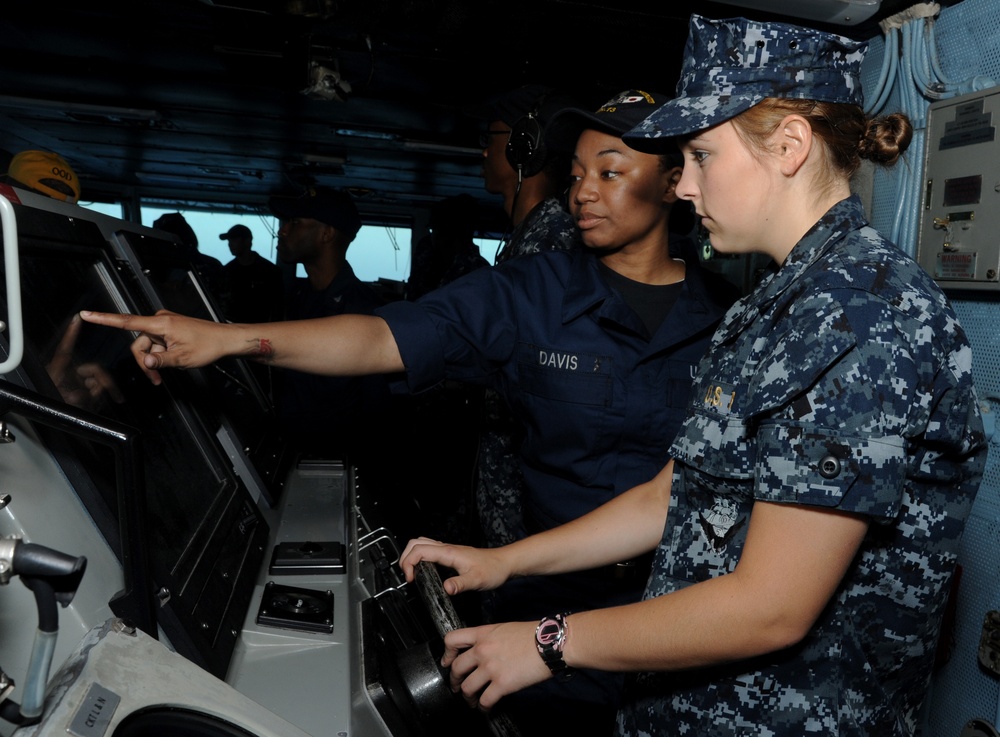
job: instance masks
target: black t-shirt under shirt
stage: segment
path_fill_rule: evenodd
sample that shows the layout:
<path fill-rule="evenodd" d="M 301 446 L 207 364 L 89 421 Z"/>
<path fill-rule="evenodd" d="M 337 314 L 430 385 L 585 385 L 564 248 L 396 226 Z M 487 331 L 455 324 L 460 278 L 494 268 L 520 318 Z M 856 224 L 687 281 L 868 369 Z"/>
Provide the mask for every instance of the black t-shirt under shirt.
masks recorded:
<path fill-rule="evenodd" d="M 626 303 L 641 318 L 650 338 L 655 333 L 676 302 L 683 286 L 683 280 L 668 285 L 654 285 L 638 282 L 625 277 L 609 268 L 602 263 L 599 263 L 600 272 L 610 286 L 620 293 Z"/>

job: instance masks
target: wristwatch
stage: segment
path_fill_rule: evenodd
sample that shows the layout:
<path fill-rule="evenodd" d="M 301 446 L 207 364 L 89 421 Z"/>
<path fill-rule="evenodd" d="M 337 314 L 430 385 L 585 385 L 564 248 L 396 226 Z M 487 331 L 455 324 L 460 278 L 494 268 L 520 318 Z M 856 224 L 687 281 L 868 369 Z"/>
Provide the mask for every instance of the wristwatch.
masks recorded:
<path fill-rule="evenodd" d="M 556 678 L 565 679 L 571 676 L 573 671 L 567 665 L 563 657 L 563 652 L 568 636 L 568 625 L 565 614 L 556 614 L 556 615 L 544 617 L 536 628 L 535 635 L 536 647 L 542 659 Z"/>

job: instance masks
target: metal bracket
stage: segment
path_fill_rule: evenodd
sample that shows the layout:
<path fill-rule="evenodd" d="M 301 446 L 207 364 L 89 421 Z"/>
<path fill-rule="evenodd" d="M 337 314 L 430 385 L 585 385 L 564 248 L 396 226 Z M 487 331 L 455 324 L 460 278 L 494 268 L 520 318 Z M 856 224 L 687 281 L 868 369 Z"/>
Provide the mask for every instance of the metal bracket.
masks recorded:
<path fill-rule="evenodd" d="M 14 536 L 0 538 L 0 585 L 7 585 L 14 574 L 13 569 L 14 564 L 13 560 L 16 549 L 21 538 Z M 3 687 L 3 683 L 0 679 L 0 691 Z"/>

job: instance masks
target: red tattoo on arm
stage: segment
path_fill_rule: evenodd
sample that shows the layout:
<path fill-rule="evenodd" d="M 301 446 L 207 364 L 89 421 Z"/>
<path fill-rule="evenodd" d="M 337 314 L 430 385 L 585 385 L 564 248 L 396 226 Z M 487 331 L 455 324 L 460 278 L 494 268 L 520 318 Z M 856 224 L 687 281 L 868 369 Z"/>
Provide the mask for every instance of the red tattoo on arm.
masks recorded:
<path fill-rule="evenodd" d="M 274 354 L 273 348 L 269 339 L 263 338 L 259 338 L 257 347 L 253 351 L 251 355 L 258 358 L 267 359 L 272 358 Z"/>

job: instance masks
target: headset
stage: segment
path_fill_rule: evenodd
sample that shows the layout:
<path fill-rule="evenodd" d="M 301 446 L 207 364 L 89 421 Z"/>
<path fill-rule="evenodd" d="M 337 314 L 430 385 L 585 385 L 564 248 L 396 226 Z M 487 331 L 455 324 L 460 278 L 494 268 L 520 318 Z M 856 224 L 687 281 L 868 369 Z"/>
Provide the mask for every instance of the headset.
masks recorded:
<path fill-rule="evenodd" d="M 518 173 L 518 180 L 536 175 L 544 169 L 548 156 L 548 152 L 544 142 L 544 129 L 538 117 L 541 109 L 551 93 L 548 91 L 541 95 L 533 110 L 513 124 L 505 150 L 508 162 Z"/>

